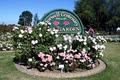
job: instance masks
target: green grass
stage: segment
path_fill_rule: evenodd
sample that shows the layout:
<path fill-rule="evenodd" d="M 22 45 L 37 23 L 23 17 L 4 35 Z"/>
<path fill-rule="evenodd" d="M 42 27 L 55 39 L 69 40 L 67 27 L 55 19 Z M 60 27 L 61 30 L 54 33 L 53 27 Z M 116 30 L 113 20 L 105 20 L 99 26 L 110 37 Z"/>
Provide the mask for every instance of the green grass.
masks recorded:
<path fill-rule="evenodd" d="M 107 43 L 106 46 L 106 48 L 104 52 L 104 57 L 102 59 L 106 62 L 107 66 L 107 68 L 102 72 L 98 74 L 92 76 L 81 78 L 74 78 L 70 79 L 68 78 L 64 79 L 48 78 L 45 77 L 31 76 L 21 72 L 16 69 L 12 60 L 14 56 L 14 54 L 12 53 L 0 53 L 0 80 L 120 80 L 120 43 Z"/>

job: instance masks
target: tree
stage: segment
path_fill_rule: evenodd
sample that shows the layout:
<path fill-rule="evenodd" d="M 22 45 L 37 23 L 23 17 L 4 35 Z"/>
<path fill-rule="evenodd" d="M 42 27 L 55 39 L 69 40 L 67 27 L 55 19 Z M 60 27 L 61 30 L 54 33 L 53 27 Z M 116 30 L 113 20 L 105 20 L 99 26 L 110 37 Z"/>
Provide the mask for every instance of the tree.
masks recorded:
<path fill-rule="evenodd" d="M 115 28 L 119 26 L 120 26 L 120 22 L 119 24 L 120 18 L 120 0 L 78 0 L 76 1 L 75 2 L 75 8 L 74 12 L 80 17 L 83 22 L 83 23 L 85 26 L 88 25 L 94 25 L 94 27 L 98 29 L 103 29 L 104 31 L 106 27 L 110 27 Z"/>
<path fill-rule="evenodd" d="M 82 19 L 83 23 L 85 26 L 88 25 L 94 25 L 94 27 L 99 27 L 101 25 L 100 22 L 105 22 L 101 20 L 106 17 L 103 15 L 105 15 L 104 12 L 103 13 L 105 2 L 106 4 L 105 0 L 79 0 L 75 2 L 75 10 L 74 10 L 77 15 L 78 13 L 78 16 Z"/>
<path fill-rule="evenodd" d="M 93 11 L 93 8 L 89 5 L 88 4 L 88 0 L 79 0 L 75 2 L 75 10 L 74 11 L 77 15 L 78 13 L 78 15 L 81 19 L 85 27 L 86 26 L 87 28 L 87 25 L 90 25 L 94 23 L 95 15 Z"/>
<path fill-rule="evenodd" d="M 18 25 L 19 24 L 23 26 L 31 26 L 32 18 L 33 16 L 31 12 L 29 11 L 23 11 L 21 15 L 19 17 Z"/>
<path fill-rule="evenodd" d="M 39 20 L 38 14 L 36 13 L 34 17 L 34 26 L 37 25 L 37 24 Z"/>

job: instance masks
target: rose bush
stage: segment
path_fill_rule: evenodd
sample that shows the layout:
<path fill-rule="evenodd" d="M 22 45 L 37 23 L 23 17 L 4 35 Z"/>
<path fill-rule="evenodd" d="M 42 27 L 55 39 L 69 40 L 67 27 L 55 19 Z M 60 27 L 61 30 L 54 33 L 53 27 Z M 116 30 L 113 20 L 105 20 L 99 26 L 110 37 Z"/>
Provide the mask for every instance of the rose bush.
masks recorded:
<path fill-rule="evenodd" d="M 21 62 L 28 66 L 30 68 L 36 68 L 41 71 L 49 70 L 53 70 L 61 68 L 58 66 L 62 65 L 65 72 L 68 72 L 73 71 L 77 69 L 90 69 L 96 67 L 96 60 L 102 57 L 103 55 L 102 53 L 105 48 L 106 47 L 102 44 L 107 41 L 102 37 L 101 36 L 97 36 L 96 38 L 91 37 L 86 35 L 87 36 L 80 35 L 80 33 L 74 34 L 74 36 L 70 36 L 69 34 L 59 34 L 58 32 L 59 30 L 55 28 L 49 28 L 49 25 L 51 25 L 44 22 L 40 22 L 37 26 L 33 27 L 19 27 L 21 28 L 15 27 L 14 26 L 13 31 L 14 47 L 15 47 L 18 49 L 19 49 L 15 56 L 14 60 L 17 61 Z"/>
<path fill-rule="evenodd" d="M 6 51 L 13 50 L 13 46 L 11 36 L 12 38 L 12 36 L 10 32 L 5 32 L 7 33 L 2 33 L 0 36 L 0 51 Z"/>

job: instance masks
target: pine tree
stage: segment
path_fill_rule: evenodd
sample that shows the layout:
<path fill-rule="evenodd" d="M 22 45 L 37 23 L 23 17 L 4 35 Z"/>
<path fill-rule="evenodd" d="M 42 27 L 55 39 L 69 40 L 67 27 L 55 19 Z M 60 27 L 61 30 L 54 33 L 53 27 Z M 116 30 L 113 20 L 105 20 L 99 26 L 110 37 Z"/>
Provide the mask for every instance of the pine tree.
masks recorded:
<path fill-rule="evenodd" d="M 19 24 L 22 26 L 31 26 L 32 19 L 33 15 L 32 14 L 30 11 L 23 11 L 21 15 L 19 17 L 18 25 Z"/>

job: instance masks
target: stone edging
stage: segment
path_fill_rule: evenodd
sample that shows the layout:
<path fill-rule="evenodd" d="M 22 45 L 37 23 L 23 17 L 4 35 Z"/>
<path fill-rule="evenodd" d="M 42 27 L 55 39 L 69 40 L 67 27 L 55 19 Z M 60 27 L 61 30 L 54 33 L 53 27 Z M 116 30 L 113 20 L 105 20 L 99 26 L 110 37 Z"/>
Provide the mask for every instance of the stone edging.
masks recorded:
<path fill-rule="evenodd" d="M 96 67 L 96 68 L 82 72 L 66 73 L 60 73 L 46 72 L 40 72 L 36 70 L 36 71 L 32 69 L 26 69 L 25 67 L 18 65 L 20 64 L 15 64 L 16 68 L 22 72 L 26 73 L 30 75 L 39 76 L 46 77 L 59 78 L 70 78 L 81 77 L 85 77 L 93 75 L 98 73 L 104 70 L 105 70 L 106 66 L 106 65 L 102 60 L 98 60 L 100 64 L 98 64 L 100 65 Z"/>

